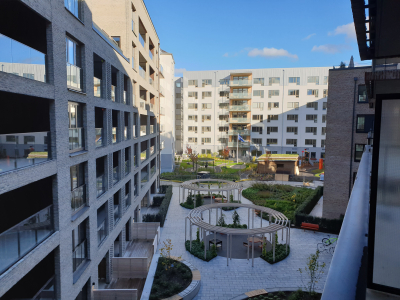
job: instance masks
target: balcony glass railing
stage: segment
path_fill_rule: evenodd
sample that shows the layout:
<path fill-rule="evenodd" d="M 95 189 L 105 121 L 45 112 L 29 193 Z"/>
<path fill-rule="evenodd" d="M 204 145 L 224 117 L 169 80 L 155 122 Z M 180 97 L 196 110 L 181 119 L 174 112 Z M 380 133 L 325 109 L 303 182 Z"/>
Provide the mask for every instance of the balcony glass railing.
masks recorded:
<path fill-rule="evenodd" d="M 82 149 L 84 148 L 84 128 L 69 128 L 69 149 L 70 151 Z"/>
<path fill-rule="evenodd" d="M 126 125 L 124 128 L 124 140 L 127 140 L 128 138 L 128 128 Z"/>
<path fill-rule="evenodd" d="M 77 211 L 83 207 L 86 203 L 86 186 L 84 183 L 82 186 L 78 187 L 71 191 L 71 207 L 72 213 L 76 212 Z"/>
<path fill-rule="evenodd" d="M 142 46 L 145 47 L 145 42 L 143 37 L 142 34 L 139 33 L 139 40 Z"/>
<path fill-rule="evenodd" d="M 145 101 L 140 101 L 140 103 L 139 104 L 141 109 L 144 109 L 145 107 Z"/>
<path fill-rule="evenodd" d="M 250 130 L 229 130 L 228 133 L 230 135 L 250 135 Z"/>
<path fill-rule="evenodd" d="M 230 99 L 249 99 L 251 98 L 251 94 L 249 93 L 230 93 L 229 95 Z"/>
<path fill-rule="evenodd" d="M 104 220 L 98 227 L 97 231 L 98 245 L 99 245 L 104 241 L 107 236 L 106 225 L 106 220 Z"/>
<path fill-rule="evenodd" d="M 147 183 L 149 179 L 148 178 L 148 173 L 143 171 L 141 173 L 141 187 L 142 187 Z"/>
<path fill-rule="evenodd" d="M 46 82 L 46 55 L 28 46 L 18 42 L 4 35 L 0 34 L 0 67 L 2 72 L 8 73 L 42 82 Z"/>
<path fill-rule="evenodd" d="M 150 103 L 150 111 L 153 112 L 154 112 L 154 104 Z"/>
<path fill-rule="evenodd" d="M 124 167 L 125 171 L 125 176 L 129 174 L 130 172 L 130 160 L 126 160 L 128 161 L 125 161 L 125 169 Z"/>
<path fill-rule="evenodd" d="M 132 134 L 133 138 L 137 137 L 136 132 L 136 125 L 133 125 L 132 132 Z"/>
<path fill-rule="evenodd" d="M 147 158 L 147 150 L 145 150 L 141 152 L 141 162 L 145 161 Z"/>
<path fill-rule="evenodd" d="M 249 111 L 251 110 L 249 105 L 231 105 L 233 106 L 229 106 L 229 111 Z"/>
<path fill-rule="evenodd" d="M 103 135 L 103 128 L 95 128 L 96 139 L 95 140 L 96 147 L 102 147 L 103 145 L 103 140 L 104 142 Z"/>
<path fill-rule="evenodd" d="M 101 175 L 96 178 L 96 182 L 97 196 L 98 197 L 103 194 L 105 193 L 106 189 L 106 178 L 104 174 L 102 175 Z"/>
<path fill-rule="evenodd" d="M 139 189 L 137 185 L 134 185 L 133 190 L 133 195 L 135 196 L 139 195 L 138 194 Z"/>
<path fill-rule="evenodd" d="M 150 146 L 150 155 L 153 155 L 155 152 L 155 146 L 153 145 L 154 146 Z"/>
<path fill-rule="evenodd" d="M 130 194 L 126 194 L 128 195 L 125 195 L 124 199 L 125 205 L 125 211 L 128 209 L 131 204 L 131 201 Z"/>
<path fill-rule="evenodd" d="M 127 93 L 124 89 L 123 94 L 123 103 L 126 104 L 127 104 Z"/>
<path fill-rule="evenodd" d="M 16 225 L 4 232 L 0 234 L 0 274 L 2 273 L 47 238 L 54 232 L 53 222 L 52 205 L 51 205 L 38 212 Z"/>
<path fill-rule="evenodd" d="M 120 221 L 120 216 L 119 205 L 114 205 L 114 222 L 115 224 L 118 223 L 119 219 Z"/>
<path fill-rule="evenodd" d="M 116 86 L 112 85 L 111 86 L 111 99 L 114 103 L 116 100 Z"/>
<path fill-rule="evenodd" d="M 239 145 L 238 144 L 237 142 L 228 142 L 228 146 L 231 147 L 235 147 L 239 146 L 240 149 L 240 147 L 250 147 L 250 142 L 239 142 Z"/>
<path fill-rule="evenodd" d="M 152 61 L 153 59 L 153 52 L 152 54 L 151 50 L 149 50 L 149 56 Z"/>
<path fill-rule="evenodd" d="M 251 86 L 252 84 L 252 80 L 244 79 L 242 80 L 231 80 L 229 84 L 234 87 L 239 86 Z"/>
<path fill-rule="evenodd" d="M 112 127 L 112 139 L 113 143 L 117 143 L 117 127 Z"/>
<path fill-rule="evenodd" d="M 235 117 L 231 117 L 230 119 L 229 117 L 229 122 L 232 123 L 249 123 L 251 122 L 250 118 L 245 118 L 241 117 L 243 118 Z"/>
<path fill-rule="evenodd" d="M 149 78 L 149 84 L 152 85 L 153 85 L 154 80 L 150 77 Z"/>
<path fill-rule="evenodd" d="M 150 134 L 153 134 L 154 132 L 154 125 L 150 125 Z"/>
<path fill-rule="evenodd" d="M 161 150 L 164 149 L 164 141 L 162 141 L 161 144 Z"/>
<path fill-rule="evenodd" d="M 146 134 L 146 130 L 147 132 L 146 127 L 148 126 L 144 125 L 141 125 L 140 128 L 140 136 L 145 136 Z"/>
<path fill-rule="evenodd" d="M 101 98 L 102 97 L 101 90 L 101 86 L 102 80 L 98 78 L 94 77 L 94 96 L 97 97 Z"/>
<path fill-rule="evenodd" d="M 82 263 L 86 261 L 87 257 L 87 241 L 86 239 L 80 243 L 73 251 L 73 256 L 72 254 L 73 260 L 73 272 L 75 272 Z"/>
<path fill-rule="evenodd" d="M 155 166 L 151 167 L 150 172 L 150 177 L 153 177 L 154 173 L 155 175 L 156 170 L 156 166 L 154 165 Z"/>
<path fill-rule="evenodd" d="M 9 171 L 40 163 L 51 159 L 51 155 L 50 132 L 35 132 L 33 133 L 19 133 L 0 135 L 0 173 Z"/>
<path fill-rule="evenodd" d="M 160 85 L 159 88 L 160 94 L 163 96 L 165 96 L 165 92 L 163 86 Z"/>
<path fill-rule="evenodd" d="M 137 160 L 137 156 L 135 153 L 133 161 L 133 166 L 136 168 L 138 165 Z"/>
<path fill-rule="evenodd" d="M 82 69 L 79 67 L 75 65 L 71 64 L 67 62 L 67 86 L 74 89 L 81 90 L 82 88 Z"/>
<path fill-rule="evenodd" d="M 144 79 L 146 79 L 146 72 L 143 68 L 143 66 L 142 68 L 139 64 L 139 75 Z"/>
<path fill-rule="evenodd" d="M 120 179 L 119 172 L 119 166 L 117 166 L 113 168 L 113 182 L 114 186 Z"/>

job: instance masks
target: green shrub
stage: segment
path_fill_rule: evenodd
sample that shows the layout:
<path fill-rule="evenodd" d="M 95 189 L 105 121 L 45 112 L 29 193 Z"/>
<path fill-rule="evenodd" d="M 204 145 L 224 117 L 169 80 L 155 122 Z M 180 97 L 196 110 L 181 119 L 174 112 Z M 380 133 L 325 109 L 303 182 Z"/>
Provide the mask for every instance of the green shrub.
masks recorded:
<path fill-rule="evenodd" d="M 261 258 L 267 261 L 268 263 L 273 264 L 283 260 L 284 259 L 289 255 L 290 251 L 290 247 L 288 244 L 287 249 L 287 255 L 286 252 L 286 245 L 284 244 L 276 244 L 275 247 L 275 263 L 273 260 L 273 250 L 266 252 L 266 254 L 265 256 L 261 255 Z"/>
<path fill-rule="evenodd" d="M 188 202 L 183 202 L 185 203 L 180 203 L 180 207 L 181 206 L 188 209 L 194 209 L 194 204 L 190 205 L 186 203 Z"/>
<path fill-rule="evenodd" d="M 153 202 L 152 206 L 154 206 L 159 207 L 161 204 L 165 197 L 153 197 Z"/>
<path fill-rule="evenodd" d="M 192 250 L 190 251 L 190 241 L 187 240 L 185 243 L 186 250 L 188 251 L 193 255 L 198 258 L 206 261 L 210 261 L 212 259 L 217 256 L 216 249 L 214 252 L 211 248 L 211 251 L 209 250 L 206 251 L 206 259 L 204 259 L 204 244 L 202 248 L 202 244 L 196 240 L 192 241 Z"/>
<path fill-rule="evenodd" d="M 203 204 L 202 196 L 199 194 L 197 194 L 196 197 L 196 207 L 202 206 Z"/>

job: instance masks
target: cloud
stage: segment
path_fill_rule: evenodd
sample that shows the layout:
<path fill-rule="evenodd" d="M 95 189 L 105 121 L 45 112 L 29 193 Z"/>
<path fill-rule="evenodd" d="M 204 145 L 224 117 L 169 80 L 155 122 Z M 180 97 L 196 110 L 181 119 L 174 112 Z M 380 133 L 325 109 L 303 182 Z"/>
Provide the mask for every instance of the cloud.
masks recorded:
<path fill-rule="evenodd" d="M 313 33 L 304 38 L 301 40 L 308 40 L 312 37 L 316 35 L 316 33 Z"/>
<path fill-rule="evenodd" d="M 354 24 L 354 22 L 351 23 L 339 26 L 332 32 L 328 32 L 328 35 L 331 36 L 343 34 L 347 36 L 345 37 L 348 39 L 356 39 L 356 34 Z"/>
<path fill-rule="evenodd" d="M 292 54 L 288 52 L 289 51 L 283 49 L 269 48 L 257 49 L 259 48 L 253 48 L 255 49 L 251 49 L 248 53 L 248 56 L 253 57 L 255 57 L 259 56 L 267 58 L 284 57 L 288 57 L 297 60 L 298 58 L 297 54 Z"/>
<path fill-rule="evenodd" d="M 224 55 L 223 53 L 223 57 L 228 57 L 229 55 L 229 53 L 225 53 Z"/>
<path fill-rule="evenodd" d="M 333 54 L 343 52 L 341 51 L 352 49 L 350 45 L 344 44 L 340 44 L 336 45 L 332 44 L 324 44 L 326 45 L 314 46 L 311 51 L 316 52 L 321 52 L 329 54 Z"/>
<path fill-rule="evenodd" d="M 183 74 L 181 73 L 186 72 L 186 69 L 184 68 L 178 68 L 176 69 L 175 70 L 175 75 L 179 74 Z"/>

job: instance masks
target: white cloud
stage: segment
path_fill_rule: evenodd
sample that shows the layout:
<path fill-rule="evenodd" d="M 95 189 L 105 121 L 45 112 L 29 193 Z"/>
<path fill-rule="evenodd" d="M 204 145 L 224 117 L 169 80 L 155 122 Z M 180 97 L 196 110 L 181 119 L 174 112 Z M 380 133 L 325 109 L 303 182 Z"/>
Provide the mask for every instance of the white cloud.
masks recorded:
<path fill-rule="evenodd" d="M 316 33 L 313 33 L 304 38 L 301 40 L 308 40 L 312 37 L 316 35 Z"/>
<path fill-rule="evenodd" d="M 346 44 L 340 44 L 336 45 L 332 44 L 324 44 L 326 45 L 314 46 L 311 51 L 316 52 L 322 52 L 330 54 L 333 54 L 341 52 L 345 50 L 347 50 L 351 49 L 351 46 Z"/>
<path fill-rule="evenodd" d="M 355 31 L 354 22 L 351 23 L 339 26 L 332 32 L 329 32 L 328 35 L 330 36 L 343 34 L 347 36 L 345 37 L 348 39 L 356 39 L 356 35 Z"/>
<path fill-rule="evenodd" d="M 180 74 L 181 74 L 187 70 L 184 68 L 178 68 L 176 69 L 175 70 L 175 75 Z"/>
<path fill-rule="evenodd" d="M 284 57 L 288 57 L 297 60 L 298 58 L 297 54 L 292 54 L 288 52 L 289 51 L 283 49 L 269 48 L 257 49 L 259 48 L 254 48 L 248 52 L 248 56 L 252 57 L 256 57 L 259 56 L 267 58 Z"/>
<path fill-rule="evenodd" d="M 229 53 L 225 53 L 224 55 L 223 53 L 223 57 L 228 57 L 229 55 Z"/>

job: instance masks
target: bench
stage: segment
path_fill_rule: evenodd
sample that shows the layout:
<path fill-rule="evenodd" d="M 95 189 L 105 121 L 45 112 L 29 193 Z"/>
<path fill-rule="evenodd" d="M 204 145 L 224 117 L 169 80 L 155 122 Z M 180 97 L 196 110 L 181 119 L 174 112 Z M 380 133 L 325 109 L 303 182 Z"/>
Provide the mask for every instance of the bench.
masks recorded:
<path fill-rule="evenodd" d="M 245 295 L 250 298 L 255 297 L 261 295 L 265 295 L 269 293 L 264 289 L 257 289 L 259 290 L 255 290 L 248 292 L 246 292 Z"/>
<path fill-rule="evenodd" d="M 314 224 L 302 222 L 301 227 L 303 229 L 313 230 L 314 232 L 319 230 L 319 226 L 318 224 Z"/>

